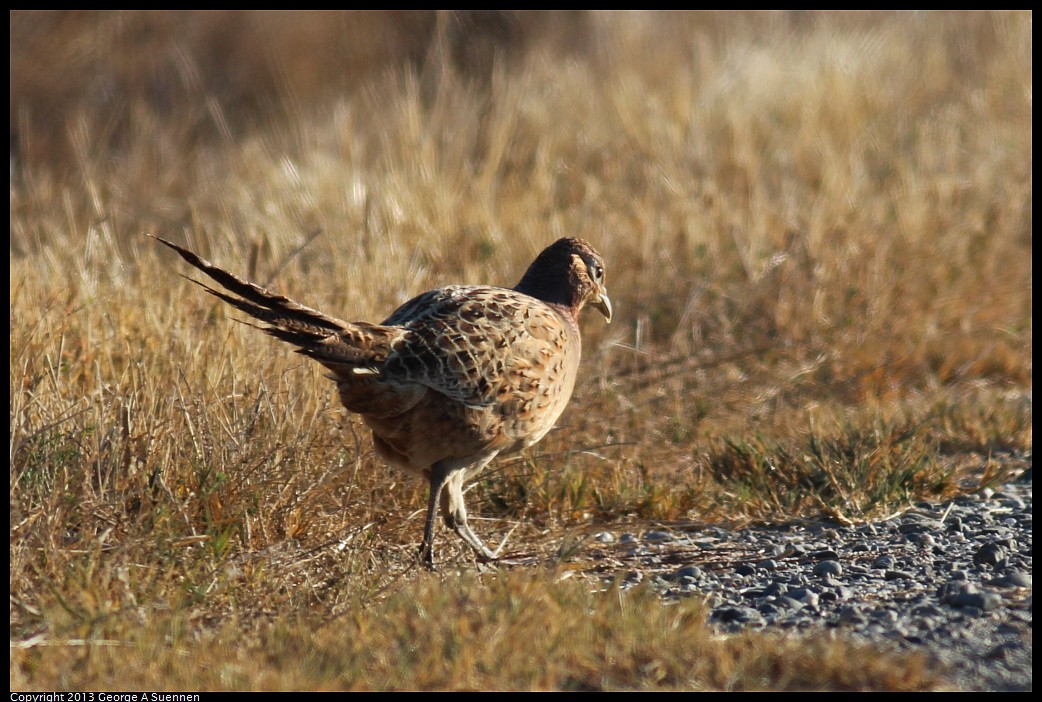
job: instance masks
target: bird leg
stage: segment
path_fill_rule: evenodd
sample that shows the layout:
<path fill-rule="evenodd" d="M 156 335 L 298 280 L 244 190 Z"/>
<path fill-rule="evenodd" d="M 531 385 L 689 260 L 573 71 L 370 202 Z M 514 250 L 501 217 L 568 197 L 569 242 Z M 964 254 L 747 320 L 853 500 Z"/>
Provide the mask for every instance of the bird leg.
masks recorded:
<path fill-rule="evenodd" d="M 506 540 L 493 552 L 473 531 L 468 524 L 462 489 L 466 475 L 466 471 L 458 470 L 448 477 L 441 498 L 442 513 L 446 524 L 452 529 L 477 553 L 479 557 L 487 561 L 493 561 L 497 560 Z"/>
<path fill-rule="evenodd" d="M 498 449 L 465 458 L 444 459 L 433 464 L 430 469 L 430 492 L 423 539 L 418 556 L 429 570 L 433 570 L 433 542 L 435 518 L 439 501 L 445 523 L 485 561 L 496 561 L 505 542 L 494 552 L 473 532 L 468 523 L 462 488 L 467 477 L 475 477 L 497 455 Z"/>
<path fill-rule="evenodd" d="M 438 464 L 432 467 L 430 478 L 430 490 L 423 537 L 418 556 L 429 571 L 434 571 L 433 558 L 433 540 L 435 520 L 439 499 L 445 483 L 449 476 L 447 471 L 438 469 Z"/>

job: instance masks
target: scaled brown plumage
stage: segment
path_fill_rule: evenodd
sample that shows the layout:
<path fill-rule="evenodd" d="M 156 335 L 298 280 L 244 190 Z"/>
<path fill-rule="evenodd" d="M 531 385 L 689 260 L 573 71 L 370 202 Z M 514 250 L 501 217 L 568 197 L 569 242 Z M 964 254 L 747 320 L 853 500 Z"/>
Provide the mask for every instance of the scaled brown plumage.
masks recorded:
<path fill-rule="evenodd" d="M 605 288 L 603 260 L 590 244 L 578 238 L 562 238 L 540 253 L 514 289 L 457 285 L 432 290 L 408 301 L 380 324 L 346 322 L 317 311 L 233 275 L 179 246 L 161 238 L 157 239 L 223 287 L 228 293 L 198 283 L 212 294 L 265 324 L 264 332 L 290 343 L 331 371 L 344 407 L 359 414 L 371 429 L 376 450 L 387 462 L 427 478 L 431 487 L 420 557 L 432 568 L 434 523 L 439 499 L 444 520 L 482 559 L 498 558 L 469 527 L 461 488 L 499 454 L 521 450 L 536 443 L 549 431 L 567 405 L 574 387 L 581 350 L 578 314 L 589 303 L 611 321 L 612 307 Z"/>

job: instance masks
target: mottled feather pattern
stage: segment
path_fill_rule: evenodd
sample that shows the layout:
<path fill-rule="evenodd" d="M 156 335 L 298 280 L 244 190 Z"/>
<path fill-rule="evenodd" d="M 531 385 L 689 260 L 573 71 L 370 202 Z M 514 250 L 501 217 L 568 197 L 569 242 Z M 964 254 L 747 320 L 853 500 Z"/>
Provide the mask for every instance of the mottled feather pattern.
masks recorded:
<path fill-rule="evenodd" d="M 383 368 L 384 375 L 388 380 L 417 382 L 471 407 L 483 408 L 491 407 L 509 393 L 532 389 L 509 386 L 510 375 L 523 377 L 526 370 L 534 368 L 552 381 L 563 373 L 564 358 L 556 351 L 569 344 L 570 325 L 561 325 L 558 313 L 537 299 L 520 296 L 512 290 L 483 286 L 451 286 L 427 293 L 407 303 L 383 323 L 389 326 L 400 326 L 406 331 L 397 341 Z M 568 350 L 578 356 L 580 349 L 577 333 Z"/>
<path fill-rule="evenodd" d="M 486 561 L 499 557 L 469 528 L 462 490 L 464 482 L 478 474 L 495 456 L 532 446 L 550 430 L 568 404 L 577 376 L 581 347 L 578 314 L 589 303 L 611 321 L 612 309 L 604 284 L 603 259 L 585 240 L 562 238 L 540 253 L 514 289 L 475 285 L 449 286 L 423 293 L 401 306 L 381 324 L 339 320 L 229 273 L 177 244 L 158 239 L 220 285 L 227 293 L 199 283 L 211 294 L 267 325 L 259 328 L 329 368 L 344 408 L 359 414 L 372 432 L 376 452 L 391 464 L 429 479 L 431 488 L 420 552 L 424 563 L 432 568 L 434 518 L 440 503 L 445 522 Z"/>

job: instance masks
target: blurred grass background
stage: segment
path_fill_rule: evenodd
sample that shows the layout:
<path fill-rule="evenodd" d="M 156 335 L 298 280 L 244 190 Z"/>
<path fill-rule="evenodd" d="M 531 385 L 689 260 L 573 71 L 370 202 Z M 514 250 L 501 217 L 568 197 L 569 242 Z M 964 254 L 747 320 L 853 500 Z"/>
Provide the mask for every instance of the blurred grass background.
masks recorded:
<path fill-rule="evenodd" d="M 346 616 L 367 632 L 366 607 L 390 622 L 410 620 L 399 587 L 422 600 L 442 595 L 408 570 L 421 526 L 425 488 L 376 461 L 362 424 L 341 410 L 320 371 L 246 327 L 182 278 L 185 268 L 140 234 L 145 230 L 185 243 L 217 263 L 337 317 L 377 321 L 418 291 L 456 282 L 513 285 L 536 252 L 561 235 L 585 236 L 604 254 L 617 321 L 585 320 L 583 374 L 560 426 L 529 453 L 500 461 L 467 497 L 492 543 L 516 526 L 508 548 L 554 568 L 574 533 L 618 525 L 818 518 L 860 521 L 999 481 L 1031 467 L 1032 34 L 1030 12 L 845 12 L 11 11 L 10 289 L 11 627 L 11 688 L 175 687 L 203 679 L 207 687 L 690 687 L 917 689 L 938 684 L 930 675 L 851 683 L 835 672 L 819 678 L 676 676 L 552 677 L 480 677 L 469 662 L 423 677 L 429 664 L 364 676 L 320 666 L 306 679 L 257 659 L 231 677 L 144 663 L 157 646 L 174 658 L 199 640 L 242 637 L 247 653 L 268 649 L 292 612 L 305 632 Z M 106 640 L 123 641 L 137 673 L 116 677 L 100 652 Z M 477 625 L 461 635 L 461 651 L 483 640 Z M 514 573 L 492 591 L 534 586 Z M 466 565 L 467 555 L 447 549 L 440 558 Z M 772 643 L 745 654 L 770 661 Z"/>

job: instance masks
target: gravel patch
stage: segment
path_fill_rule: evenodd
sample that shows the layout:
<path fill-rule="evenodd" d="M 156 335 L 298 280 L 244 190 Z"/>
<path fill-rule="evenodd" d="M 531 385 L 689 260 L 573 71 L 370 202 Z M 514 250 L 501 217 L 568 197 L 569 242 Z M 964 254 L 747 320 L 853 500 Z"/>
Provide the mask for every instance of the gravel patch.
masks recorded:
<path fill-rule="evenodd" d="M 594 570 L 605 577 L 622 577 L 623 588 L 648 580 L 666 598 L 702 597 L 710 607 L 710 623 L 726 633 L 750 628 L 799 632 L 827 630 L 873 644 L 927 653 L 961 691 L 1028 691 L 1032 689 L 1031 646 L 1032 603 L 1032 491 L 1029 471 L 1027 477 L 994 490 L 987 489 L 944 503 L 921 503 L 901 515 L 881 522 L 848 526 L 806 523 L 730 531 L 722 528 L 672 529 L 661 527 L 639 534 L 603 531 L 595 536 L 592 555 L 601 562 Z"/>

